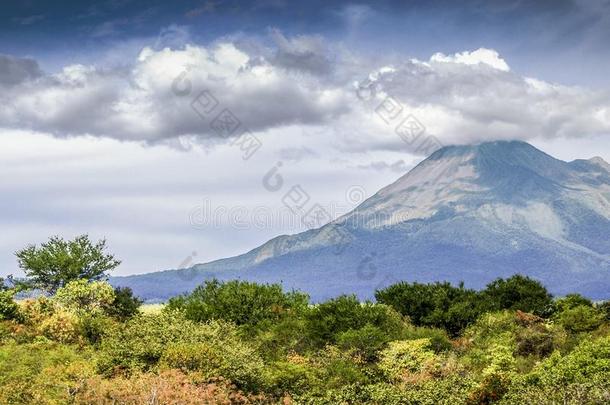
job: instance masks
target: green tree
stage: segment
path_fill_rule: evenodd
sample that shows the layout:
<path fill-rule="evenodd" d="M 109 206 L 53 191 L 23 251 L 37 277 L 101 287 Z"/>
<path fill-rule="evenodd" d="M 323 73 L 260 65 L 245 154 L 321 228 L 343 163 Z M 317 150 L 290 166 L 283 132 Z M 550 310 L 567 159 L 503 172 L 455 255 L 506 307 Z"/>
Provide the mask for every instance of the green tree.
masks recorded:
<path fill-rule="evenodd" d="M 485 305 L 489 311 L 496 311 L 505 309 L 514 310 L 519 310 L 542 316 L 548 315 L 553 306 L 552 296 L 541 283 L 528 277 L 517 274 L 506 279 L 499 278 L 488 284 L 481 294 L 485 301 Z"/>
<path fill-rule="evenodd" d="M 554 311 L 559 312 L 574 308 L 581 305 L 589 307 L 593 307 L 592 301 L 583 296 L 579 294 L 569 294 L 565 296 L 557 299 L 556 299 L 553 306 Z"/>
<path fill-rule="evenodd" d="M 344 295 L 317 305 L 305 314 L 305 318 L 310 342 L 315 346 L 323 346 L 328 343 L 335 344 L 342 332 L 361 329 L 368 325 L 379 328 L 387 334 L 387 341 L 394 339 L 400 334 L 405 326 L 401 316 L 389 306 L 376 304 L 370 302 L 360 303 L 354 295 Z"/>
<path fill-rule="evenodd" d="M 128 287 L 116 287 L 114 290 L 114 302 L 106 308 L 107 314 L 119 320 L 125 320 L 137 314 L 139 308 L 142 304 L 142 300 L 133 295 L 133 291 Z"/>
<path fill-rule="evenodd" d="M 449 282 L 427 284 L 402 282 L 390 286 L 385 289 L 376 291 L 375 296 L 378 302 L 391 306 L 400 313 L 409 317 L 412 323 L 418 326 L 427 326 L 443 328 L 451 334 L 456 335 L 467 326 L 475 321 L 482 312 L 478 295 L 474 290 L 467 289 L 461 284 L 457 287 L 452 286 Z"/>
<path fill-rule="evenodd" d="M 558 322 L 568 331 L 573 333 L 586 332 L 594 330 L 602 324 L 604 317 L 602 313 L 591 306 L 583 305 L 577 305 L 577 306 L 570 308 L 556 314 L 555 317 Z"/>
<path fill-rule="evenodd" d="M 115 269 L 121 262 L 112 255 L 105 253 L 106 247 L 106 240 L 101 240 L 94 244 L 89 239 L 88 235 L 80 235 L 73 240 L 67 241 L 57 236 L 51 237 L 48 242 L 42 243 L 40 247 L 32 244 L 16 253 L 19 266 L 25 273 L 32 286 L 54 294 L 57 289 L 74 280 L 83 279 L 91 281 L 102 279 L 106 277 L 106 272 Z"/>
<path fill-rule="evenodd" d="M 309 298 L 306 294 L 295 292 L 284 292 L 281 285 L 277 284 L 265 285 L 236 280 L 224 283 L 214 279 L 206 282 L 202 285 L 197 287 L 190 295 L 176 297 L 171 299 L 166 307 L 168 311 L 177 310 L 183 311 L 187 319 L 198 321 L 207 321 L 213 319 L 221 319 L 233 322 L 238 325 L 256 325 L 264 321 L 276 321 L 282 319 L 289 314 L 300 313 L 307 307 Z"/>

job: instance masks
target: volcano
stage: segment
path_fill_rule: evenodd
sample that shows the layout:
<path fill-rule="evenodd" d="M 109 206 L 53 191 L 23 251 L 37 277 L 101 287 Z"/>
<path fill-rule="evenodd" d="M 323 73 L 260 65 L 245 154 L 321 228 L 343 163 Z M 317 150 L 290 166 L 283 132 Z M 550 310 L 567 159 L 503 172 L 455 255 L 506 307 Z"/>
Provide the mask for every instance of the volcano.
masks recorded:
<path fill-rule="evenodd" d="M 449 146 L 438 150 L 396 181 L 379 191 L 349 213 L 316 229 L 293 235 L 281 235 L 244 254 L 180 270 L 172 270 L 111 279 L 112 284 L 131 287 L 136 294 L 148 300 L 160 300 L 189 291 L 205 280 L 214 277 L 221 280 L 241 279 L 259 282 L 281 282 L 286 288 L 306 291 L 315 302 L 342 294 L 354 294 L 363 299 L 373 298 L 375 290 L 399 281 L 431 282 L 436 281 L 464 282 L 467 287 L 481 288 L 494 279 L 520 273 L 540 281 L 555 295 L 577 292 L 594 299 L 610 299 L 610 165 L 600 158 L 567 162 L 556 159 L 525 142 L 501 141 L 468 146 Z"/>

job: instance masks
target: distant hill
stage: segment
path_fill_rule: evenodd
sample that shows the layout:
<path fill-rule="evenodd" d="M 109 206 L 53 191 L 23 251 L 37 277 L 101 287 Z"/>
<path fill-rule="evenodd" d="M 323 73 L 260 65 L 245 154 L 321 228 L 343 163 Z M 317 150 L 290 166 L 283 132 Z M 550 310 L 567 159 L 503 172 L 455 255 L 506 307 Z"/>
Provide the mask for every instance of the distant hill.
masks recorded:
<path fill-rule="evenodd" d="M 282 282 L 286 287 L 306 291 L 317 301 L 344 293 L 354 293 L 363 298 L 372 298 L 375 289 L 402 280 L 428 282 L 437 280 L 462 281 L 469 287 L 480 288 L 493 279 L 519 273 L 538 279 L 556 295 L 577 291 L 594 299 L 610 299 L 610 165 L 600 158 L 567 162 L 556 159 L 526 143 L 502 141 L 469 146 L 449 146 L 438 150 L 401 178 L 378 192 L 347 215 L 319 228 L 294 235 L 279 236 L 242 255 L 195 266 L 184 270 L 173 270 L 111 279 L 112 284 L 132 287 L 136 294 L 148 300 L 162 300 L 190 290 L 208 278 L 231 279 L 238 278 L 262 282 Z"/>

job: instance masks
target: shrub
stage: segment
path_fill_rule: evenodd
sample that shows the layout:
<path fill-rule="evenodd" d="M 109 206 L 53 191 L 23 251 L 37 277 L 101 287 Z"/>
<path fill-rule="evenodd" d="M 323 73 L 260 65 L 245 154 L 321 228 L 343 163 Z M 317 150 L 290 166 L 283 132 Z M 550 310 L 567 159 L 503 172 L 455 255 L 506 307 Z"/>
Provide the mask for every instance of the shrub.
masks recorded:
<path fill-rule="evenodd" d="M 352 353 L 339 350 L 336 346 L 329 345 L 315 355 L 311 361 L 314 366 L 319 380 L 323 384 L 312 389 L 321 390 L 335 389 L 350 384 L 358 383 L 359 384 L 365 384 L 368 378 L 363 369 L 362 359 Z"/>
<path fill-rule="evenodd" d="M 602 314 L 603 318 L 606 322 L 610 322 L 610 301 L 605 301 L 605 302 L 598 304 L 596 307 L 601 314 Z"/>
<path fill-rule="evenodd" d="M 137 314 L 142 302 L 139 298 L 133 295 L 133 291 L 128 287 L 118 287 L 114 289 L 114 299 L 111 305 L 106 306 L 106 313 L 115 318 L 123 321 L 132 317 Z"/>
<path fill-rule="evenodd" d="M 276 395 L 281 395 L 288 392 L 292 395 L 302 395 L 307 392 L 311 392 L 316 387 L 321 387 L 324 385 L 320 378 L 318 370 L 311 365 L 307 360 L 299 361 L 294 361 L 292 356 L 287 359 L 270 364 L 267 369 L 267 377 L 270 390 Z"/>
<path fill-rule="evenodd" d="M 307 338 L 306 322 L 302 318 L 289 317 L 275 323 L 260 331 L 255 341 L 260 353 L 267 359 L 279 360 L 283 359 L 291 353 L 298 352 L 302 352 L 308 347 Z"/>
<path fill-rule="evenodd" d="M 380 356 L 379 367 L 390 379 L 397 380 L 404 378 L 407 374 L 414 373 L 421 371 L 430 363 L 434 361 L 436 357 L 430 346 L 430 341 L 427 339 L 418 339 L 416 340 L 396 341 L 390 342 L 388 348 L 382 351 Z"/>
<path fill-rule="evenodd" d="M 86 339 L 87 342 L 91 344 L 96 345 L 100 343 L 104 335 L 106 334 L 115 327 L 115 326 L 111 318 L 101 314 L 83 314 L 78 318 L 76 327 L 79 335 Z"/>
<path fill-rule="evenodd" d="M 158 315 L 139 315 L 129 320 L 123 325 L 119 324 L 101 339 L 98 368 L 104 375 L 128 374 L 141 371 L 153 371 L 159 367 L 176 367 L 185 370 L 200 370 L 211 376 L 215 371 L 220 376 L 230 379 L 241 387 L 257 391 L 263 384 L 264 379 L 262 361 L 253 348 L 240 340 L 234 325 L 220 321 L 211 321 L 207 323 L 198 323 L 182 318 L 180 314 L 166 312 Z"/>
<path fill-rule="evenodd" d="M 93 370 L 89 363 L 89 353 L 85 350 L 46 341 L 30 344 L 8 344 L 0 346 L 0 404 L 57 404 L 72 403 L 72 394 L 82 387 L 83 381 L 93 375 Z"/>
<path fill-rule="evenodd" d="M 570 309 L 574 308 L 581 305 L 589 307 L 593 307 L 592 301 L 584 297 L 579 294 L 569 294 L 554 301 L 553 306 L 555 312 L 561 312 Z"/>
<path fill-rule="evenodd" d="M 200 371 L 206 378 L 223 377 L 240 387 L 252 391 L 259 391 L 264 385 L 264 366 L 262 360 L 252 348 L 246 344 L 235 339 L 218 344 L 213 342 L 183 343 L 172 344 L 167 347 L 159 361 L 162 366 L 168 368 L 176 368 L 186 371 Z"/>
<path fill-rule="evenodd" d="M 263 285 L 242 281 L 233 281 L 222 283 L 217 280 L 211 280 L 198 287 L 189 295 L 172 298 L 165 309 L 169 311 L 180 310 L 190 320 L 202 322 L 214 319 L 221 319 L 232 322 L 238 325 L 256 325 L 266 320 L 275 321 L 283 318 L 289 314 L 298 313 L 302 311 L 307 307 L 308 301 L 307 295 L 295 292 L 285 293 L 280 284 Z"/>
<path fill-rule="evenodd" d="M 243 404 L 265 404 L 271 402 L 262 395 L 245 394 L 229 383 L 220 379 L 216 381 L 201 381 L 196 374 L 189 375 L 178 370 L 165 370 L 159 373 L 136 374 L 127 379 L 121 376 L 110 379 L 105 379 L 98 376 L 87 379 L 83 387 L 75 395 L 75 403 L 80 404 L 171 404 L 191 405 L 210 404 L 226 405 Z"/>
<path fill-rule="evenodd" d="M 44 296 L 41 296 L 35 299 L 28 299 L 22 303 L 21 310 L 25 323 L 35 326 L 41 323 L 45 319 L 51 316 L 56 310 L 56 305 L 54 301 Z"/>
<path fill-rule="evenodd" d="M 567 309 L 555 315 L 557 320 L 567 331 L 574 333 L 587 332 L 597 329 L 603 323 L 603 316 L 601 313 L 591 306 L 579 305 L 572 308 Z"/>
<path fill-rule="evenodd" d="M 352 330 L 357 330 L 368 325 L 383 329 L 390 340 L 397 338 L 400 334 L 405 325 L 400 315 L 391 308 L 385 305 L 367 302 L 361 304 L 355 296 L 342 296 L 317 305 L 305 314 L 307 330 L 310 342 L 314 347 L 323 347 L 326 343 L 335 344 L 340 333 Z"/>
<path fill-rule="evenodd" d="M 122 324 L 118 324 L 103 337 L 100 347 L 100 355 L 98 361 L 99 370 L 107 376 L 117 372 L 145 371 L 155 367 L 169 344 L 176 343 L 193 343 L 204 342 L 215 339 L 220 339 L 224 336 L 235 336 L 235 328 L 228 324 L 214 323 L 199 325 L 189 320 L 184 319 L 180 314 L 166 312 L 161 314 L 139 315 Z"/>
<path fill-rule="evenodd" d="M 39 333 L 49 339 L 62 343 L 73 343 L 77 342 L 79 338 L 78 321 L 77 317 L 72 313 L 62 310 L 57 310 L 49 317 L 43 320 L 37 327 Z"/>
<path fill-rule="evenodd" d="M 378 352 L 385 347 L 389 339 L 388 335 L 380 328 L 368 324 L 359 329 L 351 329 L 347 331 L 339 333 L 337 336 L 337 343 L 338 347 L 344 350 L 354 350 L 364 358 L 368 362 L 372 362 L 376 360 Z"/>
<path fill-rule="evenodd" d="M 402 282 L 388 287 L 375 293 L 377 301 L 391 306 L 403 315 L 408 316 L 413 324 L 420 326 L 427 326 L 443 328 L 450 333 L 455 335 L 462 331 L 465 327 L 475 321 L 482 312 L 476 292 L 465 288 L 461 283 L 457 288 L 446 282 L 440 283 L 427 284 Z"/>
<path fill-rule="evenodd" d="M 428 339 L 430 342 L 430 347 L 437 353 L 446 351 L 452 348 L 452 343 L 445 330 L 438 328 L 422 327 L 418 327 L 411 325 L 407 325 L 400 334 L 400 340 Z"/>
<path fill-rule="evenodd" d="M 553 333 L 544 325 L 536 325 L 518 330 L 516 338 L 516 347 L 515 354 L 525 356 L 534 355 L 540 357 L 545 357 L 551 354 L 555 348 L 555 338 Z"/>
<path fill-rule="evenodd" d="M 551 404 L 555 403 L 572 404 L 588 403 L 597 404 L 607 403 L 610 398 L 610 336 L 592 341 L 587 339 L 581 343 L 570 353 L 564 356 L 556 352 L 539 365 L 530 373 L 516 379 L 511 386 L 504 400 L 505 404 L 522 403 L 534 403 Z"/>
<path fill-rule="evenodd" d="M 99 314 L 104 312 L 115 300 L 114 290 L 110 284 L 104 281 L 98 281 L 90 282 L 84 279 L 78 279 L 70 282 L 64 287 L 58 289 L 54 299 L 65 308 L 78 314 Z"/>
<path fill-rule="evenodd" d="M 542 316 L 548 315 L 552 307 L 552 296 L 541 283 L 530 278 L 520 275 L 515 275 L 506 279 L 500 278 L 488 284 L 481 294 L 484 300 L 485 307 L 489 310 L 495 311 L 507 309 L 512 310 L 519 310 Z"/>
<path fill-rule="evenodd" d="M 19 308 L 18 304 L 14 301 L 13 297 L 14 293 L 12 290 L 0 290 L 0 320 L 11 320 L 20 318 Z"/>

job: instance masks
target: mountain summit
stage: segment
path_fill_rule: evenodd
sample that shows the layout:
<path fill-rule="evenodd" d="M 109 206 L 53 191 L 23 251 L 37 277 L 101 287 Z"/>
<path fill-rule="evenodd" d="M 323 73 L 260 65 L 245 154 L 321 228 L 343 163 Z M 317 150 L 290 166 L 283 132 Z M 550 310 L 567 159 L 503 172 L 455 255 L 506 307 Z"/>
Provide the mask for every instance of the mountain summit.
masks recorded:
<path fill-rule="evenodd" d="M 294 235 L 280 236 L 243 255 L 196 266 L 190 269 L 160 272 L 112 279 L 113 284 L 129 286 L 146 299 L 161 299 L 190 290 L 207 278 L 214 277 L 221 279 L 241 278 L 261 282 L 282 282 L 286 287 L 308 291 L 315 301 L 346 293 L 354 293 L 363 298 L 371 298 L 375 290 L 401 280 L 426 282 L 446 280 L 453 282 L 465 281 L 466 286 L 480 288 L 493 279 L 521 273 L 542 281 L 554 294 L 579 292 L 592 298 L 609 298 L 610 290 L 610 165 L 600 158 L 567 162 L 555 159 L 525 142 L 501 141 L 469 146 L 447 146 L 435 152 L 406 174 L 365 201 L 350 213 L 319 228 Z"/>

